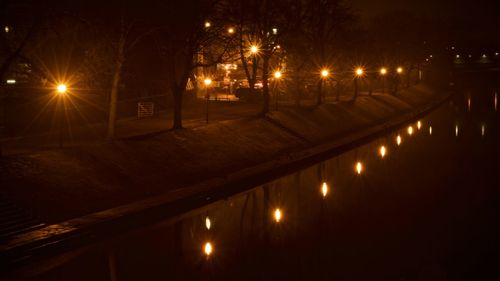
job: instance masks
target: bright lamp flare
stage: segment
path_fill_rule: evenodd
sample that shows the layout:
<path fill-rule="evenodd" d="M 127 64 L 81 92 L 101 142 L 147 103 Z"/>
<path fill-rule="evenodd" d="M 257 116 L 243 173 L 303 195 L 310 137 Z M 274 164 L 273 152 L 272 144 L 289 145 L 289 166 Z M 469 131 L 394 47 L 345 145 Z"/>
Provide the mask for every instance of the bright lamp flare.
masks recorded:
<path fill-rule="evenodd" d="M 204 252 L 207 257 L 211 255 L 213 251 L 213 247 L 211 243 L 210 242 L 206 242 L 204 246 Z"/>
<path fill-rule="evenodd" d="M 380 74 L 384 75 L 387 74 L 387 69 L 385 68 L 381 68 L 380 70 Z"/>
<path fill-rule="evenodd" d="M 387 150 L 385 146 L 381 146 L 379 150 L 379 152 L 382 158 L 384 158 L 387 152 Z"/>
<path fill-rule="evenodd" d="M 418 121 L 417 124 L 417 129 L 420 130 L 422 126 L 422 125 L 421 121 Z"/>
<path fill-rule="evenodd" d="M 481 127 L 481 134 L 483 138 L 485 135 L 485 126 L 484 123 Z"/>
<path fill-rule="evenodd" d="M 204 84 L 207 86 L 211 85 L 212 81 L 210 78 L 208 78 L 204 80 Z"/>
<path fill-rule="evenodd" d="M 322 196 L 325 197 L 326 197 L 326 196 L 328 193 L 328 186 L 326 182 L 323 182 L 321 189 Z"/>
<path fill-rule="evenodd" d="M 57 92 L 61 94 L 62 94 L 66 93 L 67 89 L 67 86 L 64 84 L 59 84 L 57 87 Z"/>
<path fill-rule="evenodd" d="M 259 49 L 257 46 L 254 45 L 250 47 L 250 49 L 251 53 L 255 54 L 258 53 Z"/>
<path fill-rule="evenodd" d="M 429 126 L 429 135 L 432 135 L 433 131 L 433 130 L 432 126 Z"/>
<path fill-rule="evenodd" d="M 457 124 L 455 127 L 455 136 L 458 137 L 459 131 L 459 127 Z"/>
<path fill-rule="evenodd" d="M 274 78 L 276 79 L 280 79 L 282 77 L 282 73 L 280 71 L 276 71 L 275 73 L 274 71 Z"/>
<path fill-rule="evenodd" d="M 228 32 L 229 34 L 233 34 L 235 32 L 234 28 L 228 28 Z"/>
<path fill-rule="evenodd" d="M 359 76 L 363 75 L 364 71 L 362 68 L 357 68 L 356 71 L 356 75 Z"/>
<path fill-rule="evenodd" d="M 403 72 L 403 68 L 402 67 L 398 67 L 397 69 L 397 73 L 402 73 Z"/>
<path fill-rule="evenodd" d="M 208 231 L 209 229 L 210 231 L 211 225 L 211 221 L 209 217 L 207 216 L 205 220 L 205 225 Z"/>
<path fill-rule="evenodd" d="M 282 217 L 282 213 L 280 209 L 278 208 L 276 208 L 274 212 L 274 217 L 275 221 L 279 223 L 281 221 Z"/>
<path fill-rule="evenodd" d="M 399 134 L 396 138 L 396 142 L 398 146 L 401 145 L 402 139 L 400 135 Z"/>
<path fill-rule="evenodd" d="M 363 169 L 362 163 L 361 162 L 357 162 L 356 165 L 356 171 L 358 174 L 362 174 L 361 173 Z"/>
<path fill-rule="evenodd" d="M 408 135 L 412 135 L 413 133 L 413 127 L 411 126 L 409 126 L 407 132 L 408 130 Z"/>
<path fill-rule="evenodd" d="M 329 75 L 329 71 L 327 69 L 323 69 L 321 72 L 321 76 L 324 78 L 328 77 Z"/>

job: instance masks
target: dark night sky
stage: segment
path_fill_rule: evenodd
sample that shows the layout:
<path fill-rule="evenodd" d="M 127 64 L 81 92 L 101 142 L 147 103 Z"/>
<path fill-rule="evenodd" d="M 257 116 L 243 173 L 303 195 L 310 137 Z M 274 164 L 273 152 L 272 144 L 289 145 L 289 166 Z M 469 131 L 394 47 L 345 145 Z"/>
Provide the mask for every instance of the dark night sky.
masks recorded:
<path fill-rule="evenodd" d="M 477 0 L 471 1 L 449 0 L 413 0 L 409 1 L 401 0 L 347 0 L 355 10 L 364 17 L 370 17 L 377 14 L 393 10 L 408 10 L 433 16 L 442 16 L 446 18 L 453 17 L 474 20 L 479 20 L 484 22 L 493 23 L 497 15 L 498 17 L 497 1 L 493 0 Z"/>

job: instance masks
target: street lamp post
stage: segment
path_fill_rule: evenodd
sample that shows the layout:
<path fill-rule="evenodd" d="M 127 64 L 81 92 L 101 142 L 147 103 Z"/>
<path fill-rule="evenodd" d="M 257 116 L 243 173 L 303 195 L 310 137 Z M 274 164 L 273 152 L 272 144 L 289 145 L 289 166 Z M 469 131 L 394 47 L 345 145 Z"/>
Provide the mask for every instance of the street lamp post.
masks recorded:
<path fill-rule="evenodd" d="M 58 124 L 59 138 L 58 142 L 59 144 L 59 148 L 63 148 L 63 137 L 64 111 L 64 100 L 63 100 L 67 92 L 67 86 L 64 84 L 59 84 L 56 89 L 57 94 L 59 98 L 58 102 L 59 120 Z"/>
<path fill-rule="evenodd" d="M 209 86 L 211 85 L 212 81 L 210 78 L 206 78 L 204 81 L 206 92 L 206 124 L 208 124 L 209 116 L 209 97 L 210 99 L 209 90 Z"/>
<path fill-rule="evenodd" d="M 360 77 L 364 74 L 364 70 L 361 68 L 357 68 L 355 72 L 354 85 L 355 89 L 354 94 L 354 101 L 357 98 L 358 94 L 358 81 Z"/>
<path fill-rule="evenodd" d="M 385 94 L 386 91 L 386 79 L 387 69 L 384 67 L 383 66 L 380 70 L 380 75 L 382 78 L 382 90 Z"/>
<path fill-rule="evenodd" d="M 398 67 L 396 70 L 395 83 L 395 87 L 394 94 L 397 94 L 398 92 L 398 88 L 400 81 L 400 76 L 403 72 L 403 68 L 402 67 Z"/>
<path fill-rule="evenodd" d="M 280 70 L 274 72 L 274 79 L 275 79 L 274 83 L 275 101 L 275 110 L 278 111 L 279 95 L 278 83 L 281 78 L 282 78 L 282 74 Z"/>
<path fill-rule="evenodd" d="M 328 78 L 329 74 L 329 70 L 327 69 L 322 69 L 320 73 L 320 78 L 318 88 L 318 95 L 317 104 L 319 105 L 326 100 L 324 98 L 322 89 L 323 87 L 323 82 Z"/>

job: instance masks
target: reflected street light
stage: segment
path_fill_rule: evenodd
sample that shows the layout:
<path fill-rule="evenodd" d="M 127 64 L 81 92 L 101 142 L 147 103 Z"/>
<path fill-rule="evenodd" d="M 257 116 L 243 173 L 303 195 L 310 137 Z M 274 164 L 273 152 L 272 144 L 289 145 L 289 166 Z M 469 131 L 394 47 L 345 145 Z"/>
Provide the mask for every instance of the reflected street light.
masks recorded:
<path fill-rule="evenodd" d="M 274 212 L 274 219 L 278 224 L 281 221 L 282 217 L 282 213 L 280 209 L 278 208 L 276 208 Z"/>
<path fill-rule="evenodd" d="M 321 189 L 321 193 L 323 197 L 327 197 L 326 196 L 328 192 L 328 186 L 326 182 L 323 182 Z"/>
<path fill-rule="evenodd" d="M 204 252 L 207 257 L 207 258 L 211 255 L 213 251 L 213 247 L 211 243 L 210 242 L 206 242 L 203 248 L 204 250 Z"/>

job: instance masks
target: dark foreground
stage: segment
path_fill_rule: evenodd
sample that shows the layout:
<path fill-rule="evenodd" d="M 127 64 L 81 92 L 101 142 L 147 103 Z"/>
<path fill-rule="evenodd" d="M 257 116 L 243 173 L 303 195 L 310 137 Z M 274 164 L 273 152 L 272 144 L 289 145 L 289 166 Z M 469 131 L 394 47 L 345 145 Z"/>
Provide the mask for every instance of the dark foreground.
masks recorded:
<path fill-rule="evenodd" d="M 329 280 L 499 280 L 500 226 L 499 198 L 500 114 L 498 110 L 498 96 L 493 89 L 461 90 L 452 100 L 428 116 L 409 124 L 413 130 L 410 136 L 408 126 L 370 143 L 293 174 L 162 223 L 125 234 L 21 270 L 24 274 L 32 272 L 35 280 Z M 387 154 L 382 158 L 379 150 L 383 144 Z M 212 246 L 210 255 L 206 256 L 207 242 Z M 361 174 L 356 171 L 358 160 L 362 165 Z M 275 214 L 279 208 L 281 216 L 278 222 Z M 399 146 L 396 141 L 398 134 L 402 138 Z"/>

